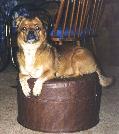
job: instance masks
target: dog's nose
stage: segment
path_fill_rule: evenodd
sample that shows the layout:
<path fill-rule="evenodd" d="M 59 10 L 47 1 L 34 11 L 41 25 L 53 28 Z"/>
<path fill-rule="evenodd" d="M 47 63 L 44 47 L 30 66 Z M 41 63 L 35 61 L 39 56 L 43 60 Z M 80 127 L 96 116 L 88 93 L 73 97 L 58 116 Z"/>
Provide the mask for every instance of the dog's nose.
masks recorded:
<path fill-rule="evenodd" d="M 29 31 L 27 36 L 27 40 L 35 40 L 36 38 L 34 31 Z"/>

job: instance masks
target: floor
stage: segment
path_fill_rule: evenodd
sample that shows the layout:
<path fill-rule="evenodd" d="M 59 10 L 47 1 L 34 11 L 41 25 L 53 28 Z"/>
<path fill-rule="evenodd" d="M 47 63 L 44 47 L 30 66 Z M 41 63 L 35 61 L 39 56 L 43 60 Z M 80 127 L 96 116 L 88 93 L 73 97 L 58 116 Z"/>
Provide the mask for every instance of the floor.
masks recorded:
<path fill-rule="evenodd" d="M 9 66 L 5 71 L 0 73 L 0 134 L 43 134 L 45 133 L 37 132 L 33 131 L 23 127 L 17 122 L 17 106 L 16 89 L 14 88 L 16 84 L 16 79 L 17 73 L 13 67 L 11 66 Z M 119 67 L 112 67 L 106 66 L 104 69 L 106 73 L 115 77 L 116 81 L 114 85 L 106 89 L 103 89 L 102 92 L 101 106 L 100 113 L 100 120 L 99 124 L 91 129 L 85 131 L 74 133 L 77 134 L 119 134 Z"/>

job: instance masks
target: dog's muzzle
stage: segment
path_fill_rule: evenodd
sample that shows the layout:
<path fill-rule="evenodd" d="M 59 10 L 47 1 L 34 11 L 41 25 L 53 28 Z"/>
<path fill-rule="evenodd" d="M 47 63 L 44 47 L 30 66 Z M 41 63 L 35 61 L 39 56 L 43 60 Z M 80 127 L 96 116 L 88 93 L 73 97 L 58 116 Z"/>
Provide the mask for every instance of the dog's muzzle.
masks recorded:
<path fill-rule="evenodd" d="M 33 31 L 29 31 L 27 35 L 27 42 L 32 43 L 38 40 L 37 37 L 37 36 L 35 32 L 36 31 L 31 30 Z"/>

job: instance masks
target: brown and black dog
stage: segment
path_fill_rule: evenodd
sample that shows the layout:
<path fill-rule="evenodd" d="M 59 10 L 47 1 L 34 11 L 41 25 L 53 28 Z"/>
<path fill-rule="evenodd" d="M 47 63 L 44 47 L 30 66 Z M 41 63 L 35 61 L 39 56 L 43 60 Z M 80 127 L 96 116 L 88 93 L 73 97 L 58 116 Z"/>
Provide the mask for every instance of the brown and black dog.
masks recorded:
<path fill-rule="evenodd" d="M 37 96 L 40 95 L 42 88 L 43 83 L 48 80 L 51 79 L 58 77 L 66 77 L 64 78 L 70 77 L 74 77 L 81 76 L 85 74 L 89 74 L 95 72 L 97 72 L 99 78 L 100 84 L 104 87 L 109 86 L 112 82 L 112 78 L 104 76 L 97 65 L 95 60 L 91 52 L 88 50 L 84 48 L 77 46 L 68 47 L 68 48 L 63 51 L 59 55 L 58 51 L 47 43 L 47 34 L 45 29 L 42 23 L 39 18 L 35 17 L 31 19 L 23 17 L 19 17 L 16 22 L 17 22 L 17 28 L 18 36 L 17 40 L 19 48 L 19 51 L 17 56 L 20 70 L 19 77 L 23 92 L 25 96 L 29 96 L 31 91 L 27 82 L 28 79 L 33 78 L 37 78 L 33 90 L 33 95 Z"/>

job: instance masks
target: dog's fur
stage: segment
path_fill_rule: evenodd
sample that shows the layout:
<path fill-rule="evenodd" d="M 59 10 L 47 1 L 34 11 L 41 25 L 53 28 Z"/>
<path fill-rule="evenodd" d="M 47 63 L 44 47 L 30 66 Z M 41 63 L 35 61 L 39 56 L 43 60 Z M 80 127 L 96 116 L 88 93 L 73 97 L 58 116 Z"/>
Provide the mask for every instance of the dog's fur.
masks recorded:
<path fill-rule="evenodd" d="M 53 78 L 60 77 L 66 77 L 64 78 L 70 77 L 74 77 L 81 76 L 85 74 L 89 74 L 94 72 L 98 72 L 97 73 L 99 77 L 100 84 L 105 87 L 111 84 L 112 80 L 112 79 L 101 74 L 101 72 L 97 65 L 95 60 L 92 55 L 90 51 L 84 48 L 82 48 L 78 46 L 73 46 L 68 47 L 61 52 L 59 53 L 54 47 L 50 46 L 47 42 L 47 35 L 44 27 L 43 26 L 42 22 L 36 17 L 32 19 L 21 17 L 19 17 L 16 22 L 17 22 L 18 32 L 18 36 L 17 40 L 19 48 L 19 51 L 17 56 L 20 69 L 19 78 L 22 88 L 23 92 L 25 96 L 29 96 L 31 91 L 27 82 L 28 79 L 33 78 L 37 78 L 33 90 L 33 95 L 37 96 L 41 94 L 42 84 L 46 81 Z M 32 32 L 32 37 L 31 35 Z"/>

